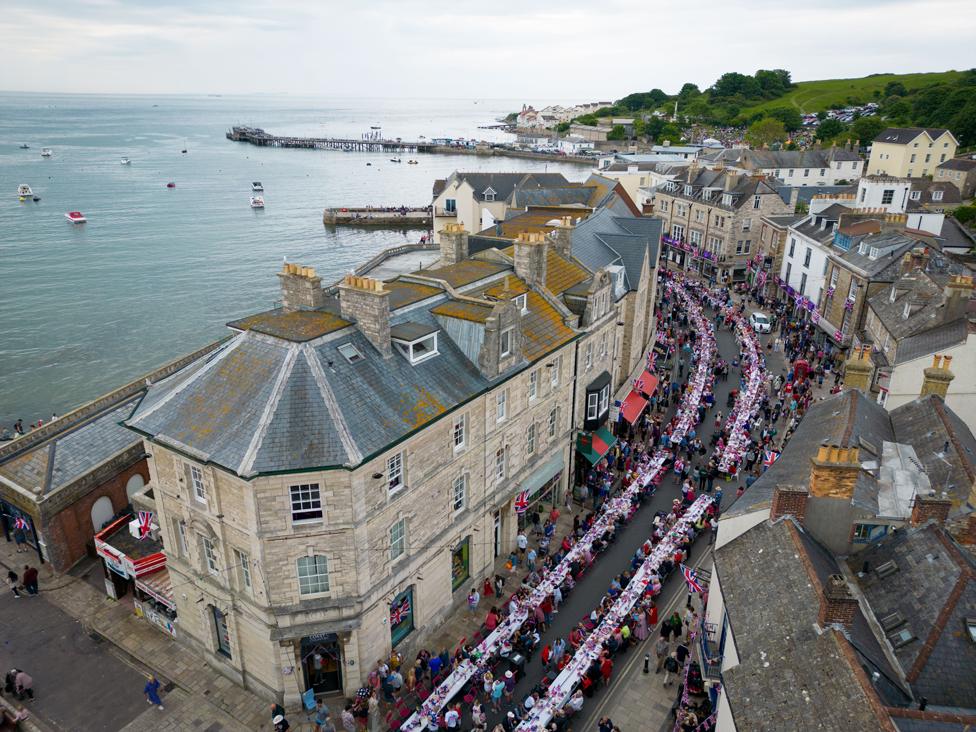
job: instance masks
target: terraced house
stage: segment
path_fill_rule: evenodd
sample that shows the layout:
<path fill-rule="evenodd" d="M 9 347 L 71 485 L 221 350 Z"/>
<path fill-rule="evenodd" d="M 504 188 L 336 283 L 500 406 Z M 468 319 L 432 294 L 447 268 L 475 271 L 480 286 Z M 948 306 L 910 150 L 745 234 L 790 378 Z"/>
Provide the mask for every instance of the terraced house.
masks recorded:
<path fill-rule="evenodd" d="M 354 693 L 374 664 L 395 646 L 409 656 L 431 629 L 481 581 L 497 556 L 512 549 L 519 519 L 512 503 L 521 492 L 532 502 L 558 499 L 567 488 L 574 428 L 581 428 L 587 454 L 602 454 L 614 440 L 607 430 L 617 317 L 613 273 L 586 268 L 570 254 L 565 220 L 550 233 L 522 233 L 507 253 L 494 248 L 472 254 L 468 233 L 456 223 L 441 232 L 441 262 L 435 267 L 386 281 L 351 276 L 326 289 L 312 270 L 287 264 L 281 273 L 282 306 L 228 324 L 236 334 L 218 350 L 152 386 L 126 424 L 144 436 L 162 538 L 166 547 L 183 641 L 201 649 L 216 668 L 256 692 L 294 703 L 305 691 Z"/>
<path fill-rule="evenodd" d="M 746 279 L 747 265 L 760 245 L 761 217 L 792 214 L 795 207 L 794 197 L 788 203 L 762 175 L 746 175 L 726 169 L 705 169 L 694 163 L 657 190 L 655 197 L 655 214 L 664 220 L 666 260 L 678 267 L 687 267 L 702 273 L 706 277 L 724 281 L 742 281 Z"/>

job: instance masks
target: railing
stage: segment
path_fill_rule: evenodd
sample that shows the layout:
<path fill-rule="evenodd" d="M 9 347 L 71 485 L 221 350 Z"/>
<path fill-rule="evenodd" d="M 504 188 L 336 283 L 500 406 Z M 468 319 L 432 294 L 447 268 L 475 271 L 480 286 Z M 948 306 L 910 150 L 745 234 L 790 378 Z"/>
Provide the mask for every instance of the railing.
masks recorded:
<path fill-rule="evenodd" d="M 434 207 L 434 215 L 438 217 L 457 217 L 457 210 L 449 210 L 445 208 L 441 207 Z"/>
<path fill-rule="evenodd" d="M 722 639 L 717 639 L 718 631 L 716 624 L 702 621 L 702 630 L 699 634 L 699 651 L 703 676 L 716 681 L 721 678 L 721 669 L 723 658 Z"/>
<path fill-rule="evenodd" d="M 424 244 L 416 243 L 406 244 L 394 247 L 384 250 L 376 255 L 366 262 L 356 267 L 352 272 L 357 276 L 362 276 L 386 260 L 395 256 L 412 252 L 421 251 L 427 251 L 439 249 L 439 245 L 429 242 Z M 338 288 L 339 282 L 336 283 L 323 289 L 326 295 L 332 295 L 338 292 Z"/>

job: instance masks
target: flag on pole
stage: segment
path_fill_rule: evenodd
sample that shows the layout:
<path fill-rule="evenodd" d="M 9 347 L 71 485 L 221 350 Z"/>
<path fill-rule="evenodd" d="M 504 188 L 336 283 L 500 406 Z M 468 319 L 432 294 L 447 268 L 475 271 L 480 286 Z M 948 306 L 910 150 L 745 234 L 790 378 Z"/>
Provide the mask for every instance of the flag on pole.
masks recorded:
<path fill-rule="evenodd" d="M 778 459 L 779 453 L 773 450 L 764 450 L 763 465 L 768 468 Z"/>
<path fill-rule="evenodd" d="M 514 502 L 514 506 L 516 514 L 522 514 L 526 512 L 528 508 L 528 504 L 529 490 L 521 490 L 516 496 Z"/>
<path fill-rule="evenodd" d="M 26 520 L 21 517 L 17 517 L 14 523 L 15 529 L 28 530 L 29 526 Z"/>
<path fill-rule="evenodd" d="M 151 535 L 152 522 L 154 518 L 154 513 L 150 511 L 140 511 L 138 515 L 140 537 L 140 540 L 145 539 Z"/>
<path fill-rule="evenodd" d="M 698 579 L 697 571 L 694 569 L 689 567 L 682 563 L 680 566 L 682 574 L 689 588 L 689 592 L 698 593 L 702 593 L 704 590 Z"/>

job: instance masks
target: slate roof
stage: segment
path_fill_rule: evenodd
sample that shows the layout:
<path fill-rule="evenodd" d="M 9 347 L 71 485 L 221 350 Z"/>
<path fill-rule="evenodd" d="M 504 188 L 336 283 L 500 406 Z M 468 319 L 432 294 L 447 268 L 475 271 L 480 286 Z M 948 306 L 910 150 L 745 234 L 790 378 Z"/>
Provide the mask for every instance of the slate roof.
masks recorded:
<path fill-rule="evenodd" d="M 79 479 L 107 460 L 126 451 L 140 442 L 140 438 L 119 424 L 130 414 L 138 399 L 137 397 L 123 402 L 57 434 L 50 439 L 21 453 L 12 456 L 0 464 L 0 475 L 29 491 L 40 488 L 38 498 L 49 495 Z"/>
<path fill-rule="evenodd" d="M 833 196 L 838 194 L 851 193 L 856 190 L 856 186 L 799 186 L 777 185 L 775 179 L 769 182 L 775 189 L 785 203 L 789 204 L 794 191 L 797 193 L 797 202 L 801 202 L 809 204 L 816 195 L 824 195 Z"/>
<path fill-rule="evenodd" d="M 951 322 L 936 326 L 913 335 L 908 336 L 898 342 L 893 366 L 936 353 L 966 341 L 968 336 L 968 328 L 965 319 L 958 319 Z"/>
<path fill-rule="evenodd" d="M 955 158 L 944 162 L 937 166 L 937 169 L 959 170 L 967 172 L 969 171 L 976 170 L 976 159 L 970 158 Z"/>
<path fill-rule="evenodd" d="M 935 140 L 949 130 L 942 128 L 931 128 L 909 127 L 907 128 L 887 128 L 880 133 L 874 138 L 874 142 L 897 144 L 906 144 L 910 143 L 923 133 L 927 133 L 931 139 Z"/>
<path fill-rule="evenodd" d="M 888 333 L 897 341 L 944 324 L 944 300 L 943 289 L 924 271 L 917 269 L 894 281 L 891 285 L 869 299 L 868 305 Z M 907 304 L 916 306 L 907 318 L 903 315 Z M 893 303 L 891 297 L 892 291 L 896 294 Z"/>
<path fill-rule="evenodd" d="M 820 603 L 819 592 L 801 559 L 805 547 L 791 537 L 790 531 L 799 531 L 788 519 L 774 524 L 764 521 L 715 551 L 715 564 L 740 664 L 723 672 L 724 689 L 738 730 L 794 730 L 798 732 L 832 730 L 871 730 L 880 727 L 869 700 L 844 652 L 845 638 L 835 630 L 818 631 L 815 627 Z"/>
<path fill-rule="evenodd" d="M 916 210 L 924 206 L 939 206 L 960 204 L 962 200 L 960 189 L 950 181 L 938 181 L 923 179 L 912 179 L 912 194 L 918 192 L 921 196 L 917 200 L 912 198 L 910 194 L 907 206 L 908 210 Z M 935 200 L 933 194 L 938 191 L 942 194 L 940 200 Z"/>
<path fill-rule="evenodd" d="M 889 281 L 896 279 L 901 273 L 903 255 L 918 245 L 916 240 L 897 232 L 881 232 L 852 236 L 850 248 L 845 251 L 832 246 L 831 254 L 874 282 Z M 871 248 L 879 250 L 879 256 L 872 258 Z M 860 250 L 862 242 L 867 249 L 863 255 Z"/>
<path fill-rule="evenodd" d="M 949 248 L 969 250 L 976 246 L 976 236 L 952 217 L 946 216 L 943 222 L 942 228 L 940 232 L 940 236 L 943 240 L 943 248 Z"/>
<path fill-rule="evenodd" d="M 751 196 L 778 193 L 774 186 L 760 175 L 751 175 L 739 173 L 724 168 L 717 170 L 692 166 L 679 171 L 673 181 L 679 187 L 674 191 L 658 189 L 666 194 L 686 198 L 683 192 L 684 184 L 693 185 L 692 199 L 700 200 L 704 189 L 720 189 L 719 193 L 709 201 L 709 205 L 729 207 L 721 203 L 722 195 L 727 193 L 733 196 L 732 208 L 741 208 Z"/>
<path fill-rule="evenodd" d="M 976 567 L 952 542 L 940 528 L 931 524 L 920 527 L 895 531 L 847 560 L 852 573 L 856 574 L 866 561 L 872 569 L 893 560 L 898 570 L 882 578 L 873 570 L 855 579 L 875 616 L 879 620 L 896 611 L 906 622 L 891 632 L 907 628 L 915 639 L 903 646 L 890 648 L 917 696 L 926 696 L 931 706 L 976 708 L 976 647 L 964 632 L 963 619 L 976 613 Z"/>
<path fill-rule="evenodd" d="M 506 202 L 517 188 L 524 188 L 565 185 L 570 182 L 560 173 L 496 173 L 468 172 L 456 171 L 446 181 L 445 187 L 454 181 L 468 183 L 472 188 L 478 200 L 482 200 L 482 193 L 490 187 L 495 193 L 495 200 Z"/>
<path fill-rule="evenodd" d="M 279 308 L 253 315 L 227 323 L 228 327 L 240 330 L 251 330 L 287 340 L 298 342 L 309 341 L 348 326 L 350 322 L 330 312 L 316 311 L 295 311 L 289 312 Z"/>
<path fill-rule="evenodd" d="M 505 271 L 511 269 L 509 265 L 495 262 L 491 262 L 468 258 L 454 264 L 431 269 L 426 269 L 413 273 L 445 280 L 452 287 L 461 288 Z"/>
<path fill-rule="evenodd" d="M 577 184 L 568 184 L 564 186 L 537 188 L 519 188 L 514 191 L 509 202 L 512 208 L 523 209 L 532 206 L 578 206 L 583 207 L 590 206 L 594 195 L 597 191 L 596 187 L 584 186 Z"/>
<path fill-rule="evenodd" d="M 628 290 L 637 290 L 644 261 L 650 260 L 652 268 L 656 265 L 663 223 L 659 218 L 615 215 L 612 210 L 602 209 L 575 226 L 572 233 L 572 255 L 593 272 L 610 265 L 622 265 L 625 269 Z"/>

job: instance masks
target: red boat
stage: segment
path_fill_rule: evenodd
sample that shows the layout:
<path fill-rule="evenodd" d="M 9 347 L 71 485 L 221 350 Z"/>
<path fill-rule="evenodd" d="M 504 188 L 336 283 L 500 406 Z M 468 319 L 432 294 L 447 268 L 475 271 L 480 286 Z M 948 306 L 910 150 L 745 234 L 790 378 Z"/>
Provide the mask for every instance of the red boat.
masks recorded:
<path fill-rule="evenodd" d="M 65 217 L 72 223 L 85 223 L 87 220 L 83 213 L 79 211 L 74 211 L 65 213 Z"/>
<path fill-rule="evenodd" d="M 175 188 L 176 186 L 175 182 L 168 182 L 166 185 L 167 188 Z"/>

